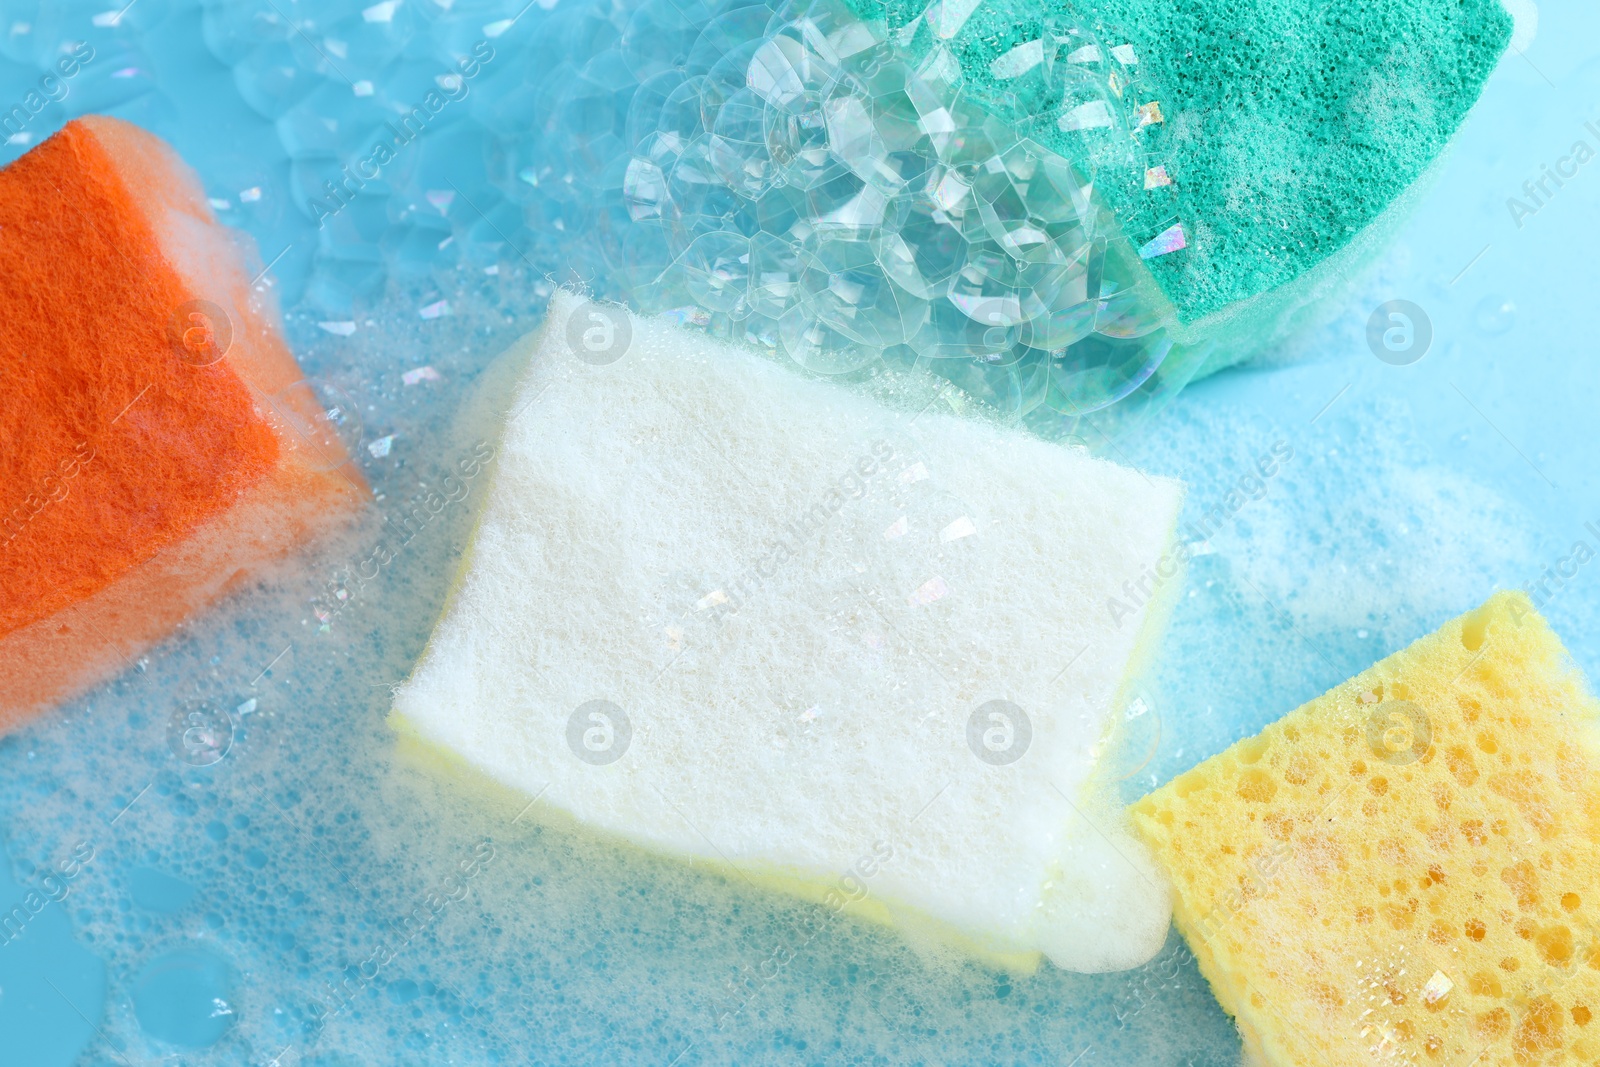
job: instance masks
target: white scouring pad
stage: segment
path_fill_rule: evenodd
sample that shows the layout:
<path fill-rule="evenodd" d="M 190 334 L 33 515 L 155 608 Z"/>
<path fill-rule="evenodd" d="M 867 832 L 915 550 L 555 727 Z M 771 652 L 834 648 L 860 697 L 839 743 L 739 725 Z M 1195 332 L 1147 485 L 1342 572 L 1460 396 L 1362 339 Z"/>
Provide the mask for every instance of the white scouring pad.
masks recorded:
<path fill-rule="evenodd" d="M 983 954 L 1044 954 L 1065 969 L 1096 971 L 1133 967 L 1156 953 L 1169 931 L 1168 889 L 1095 773 L 1129 674 L 1160 613 L 1151 591 L 1178 585 L 1172 539 L 1183 488 L 1011 430 L 935 412 L 898 411 L 692 331 L 557 293 L 544 328 L 506 354 L 520 369 L 484 510 L 456 588 L 419 664 L 395 697 L 396 722 L 409 732 L 594 830 L 904 925 L 942 933 Z"/>

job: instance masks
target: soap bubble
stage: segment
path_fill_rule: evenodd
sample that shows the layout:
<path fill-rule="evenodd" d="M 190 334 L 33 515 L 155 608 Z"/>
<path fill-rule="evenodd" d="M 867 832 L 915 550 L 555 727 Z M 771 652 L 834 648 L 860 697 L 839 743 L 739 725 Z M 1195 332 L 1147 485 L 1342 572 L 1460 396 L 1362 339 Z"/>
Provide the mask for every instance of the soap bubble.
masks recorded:
<path fill-rule="evenodd" d="M 320 222 L 309 292 L 322 310 L 344 316 L 378 294 L 390 272 L 422 278 L 454 264 L 508 265 L 583 284 L 649 313 L 698 306 L 723 336 L 737 328 L 818 373 L 855 373 L 894 347 L 896 365 L 927 367 L 1021 418 L 1036 410 L 1098 411 L 1140 388 L 1171 350 L 1164 331 L 1173 314 L 1134 249 L 1182 246 L 1150 240 L 1177 223 L 1172 177 L 1177 172 L 1158 93 L 1120 32 L 1068 11 L 1024 18 L 985 8 L 1006 51 L 957 57 L 926 19 L 894 37 L 835 0 L 750 3 L 650 0 L 529 9 L 513 21 L 383 6 L 339 8 L 307 43 L 293 18 L 263 7 L 205 9 L 206 44 L 230 66 L 252 108 L 276 121 L 299 191 L 296 204 Z M 329 201 L 328 184 L 388 135 L 382 126 L 435 90 L 471 98 L 395 144 L 394 158 L 348 202 Z M 421 218 L 408 213 L 448 176 L 475 208 Z M 474 76 L 459 74 L 458 59 L 491 40 L 495 53 Z M 852 251 L 846 269 L 830 270 L 826 248 Z M 849 342 L 873 351 L 846 355 Z"/>
<path fill-rule="evenodd" d="M 345 464 L 362 443 L 362 424 L 359 407 L 344 389 L 332 382 L 318 378 L 305 378 L 288 385 L 270 398 L 269 404 L 276 417 L 282 420 L 294 449 L 304 452 L 306 465 L 312 470 L 330 470 Z"/>
<path fill-rule="evenodd" d="M 797 304 L 783 313 L 779 320 L 779 334 L 783 351 L 800 367 L 813 373 L 827 375 L 845 374 L 861 369 L 877 358 L 869 348 L 856 342 L 853 338 L 832 328 L 803 306 Z"/>
<path fill-rule="evenodd" d="M 802 253 L 799 286 L 799 301 L 819 322 L 862 345 L 879 349 L 908 341 L 920 329 L 927 316 L 926 302 L 896 285 L 876 260 L 872 245 L 868 241 L 825 234 L 810 242 Z"/>
<path fill-rule="evenodd" d="M 765 346 L 818 374 L 855 374 L 892 349 L 891 365 L 932 370 L 1010 416 L 1050 426 L 1112 405 L 1144 387 L 1173 349 L 1165 329 L 1175 317 L 1143 259 L 1187 245 L 1174 190 L 1182 169 L 1162 111 L 1164 101 L 1123 33 L 1079 12 L 1011 13 L 988 4 L 971 13 L 994 30 L 957 56 L 937 12 L 898 31 L 860 18 L 839 0 L 645 0 L 530 7 L 514 18 L 378 4 L 317 13 L 318 24 L 259 5 L 205 7 L 205 39 L 257 112 L 276 121 L 303 211 L 320 223 L 308 292 L 321 310 L 344 318 L 375 297 L 391 274 L 424 278 L 456 264 L 512 268 L 580 284 L 650 314 L 698 308 L 708 329 Z M 343 204 L 327 198 L 394 120 L 435 90 L 468 98 L 433 117 L 421 133 L 395 142 L 394 159 Z M 475 208 L 414 213 L 448 176 Z M 457 61 L 478 53 L 482 71 L 466 77 Z M 850 252 L 848 265 L 832 270 L 829 250 Z"/>
<path fill-rule="evenodd" d="M 784 181 L 800 189 L 810 189 L 836 178 L 849 169 L 831 150 L 825 100 L 820 94 L 804 93 L 781 108 L 770 109 L 765 115 L 765 131 L 768 150 Z"/>
<path fill-rule="evenodd" d="M 701 4 L 680 4 L 665 0 L 649 0 L 633 10 L 620 42 L 621 53 L 634 77 L 642 83 L 662 73 L 681 69 L 700 32 L 698 20 L 708 14 Z"/>
<path fill-rule="evenodd" d="M 629 217 L 637 224 L 661 224 L 675 262 L 644 286 L 632 269 L 627 296 L 657 311 L 684 295 L 710 313 L 744 318 L 742 299 L 777 323 L 781 349 L 814 373 L 852 373 L 887 349 L 907 348 L 895 362 L 929 366 L 1012 414 L 1023 415 L 1056 394 L 1058 406 L 1081 414 L 1113 403 L 1144 383 L 1171 349 L 1162 329 L 1169 315 L 1118 223 L 1118 209 L 1145 226 L 1171 227 L 1170 203 L 1146 204 L 1145 170 L 1161 128 L 1160 101 L 1133 68 L 1137 58 L 1087 25 L 1057 21 L 994 65 L 999 95 L 1018 108 L 1029 94 L 1065 102 L 1051 112 L 1054 150 L 998 115 L 940 45 L 917 62 L 829 0 L 784 5 L 760 18 L 758 5 L 711 17 L 676 69 L 642 44 L 624 36 L 632 69 L 649 73 L 627 107 L 623 193 Z M 1097 190 L 1113 180 L 1137 189 L 1103 200 Z M 672 19 L 651 9 L 634 17 L 639 28 Z M 740 262 L 749 288 L 737 293 L 728 265 Z M 1079 345 L 1095 337 L 1135 343 Z M 1020 364 L 1022 371 L 998 375 L 987 372 Z M 847 355 L 851 342 L 874 352 Z"/>
<path fill-rule="evenodd" d="M 137 980 L 132 997 L 135 1016 L 146 1033 L 167 1043 L 190 1049 L 204 1049 L 217 1043 L 233 1023 L 235 1014 L 231 1004 L 234 981 L 233 970 L 225 960 L 210 950 L 192 946 L 182 946 L 167 952 L 149 962 Z"/>
<path fill-rule="evenodd" d="M 751 260 L 751 240 L 738 233 L 718 231 L 701 235 L 692 242 L 679 261 L 689 291 L 703 308 L 740 316 L 748 310 Z"/>
<path fill-rule="evenodd" d="M 710 144 L 712 166 L 726 185 L 747 199 L 756 199 L 775 182 L 777 166 L 765 144 L 765 111 L 758 97 L 746 88 L 737 92 L 726 100 L 717 113 Z"/>

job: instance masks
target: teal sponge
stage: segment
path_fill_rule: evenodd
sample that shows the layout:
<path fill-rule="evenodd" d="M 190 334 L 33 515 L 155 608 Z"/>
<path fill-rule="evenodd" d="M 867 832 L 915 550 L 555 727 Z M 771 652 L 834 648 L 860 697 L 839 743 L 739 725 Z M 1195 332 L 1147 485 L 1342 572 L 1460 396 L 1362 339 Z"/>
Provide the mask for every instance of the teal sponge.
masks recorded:
<path fill-rule="evenodd" d="M 1126 236 L 1142 246 L 1155 226 L 1177 221 L 1187 241 L 1180 251 L 1145 259 L 1182 323 L 1195 323 L 1234 305 L 1307 278 L 1315 267 L 1344 251 L 1435 162 L 1475 101 L 1511 37 L 1512 19 L 1496 0 L 1096 0 L 1091 8 L 1050 0 L 1039 6 L 1000 2 L 972 9 L 947 41 L 926 27 L 941 19 L 949 34 L 951 0 L 927 9 L 914 0 L 855 0 L 858 14 L 883 21 L 922 51 L 947 47 L 977 101 L 1048 144 L 1059 136 L 1045 82 L 997 78 L 996 60 L 1057 26 L 1083 24 L 1110 27 L 1137 52 L 1137 69 L 1160 96 L 1165 172 L 1173 179 L 1174 219 L 1130 218 Z M 1112 203 L 1132 197 L 1109 181 L 1099 187 Z"/>

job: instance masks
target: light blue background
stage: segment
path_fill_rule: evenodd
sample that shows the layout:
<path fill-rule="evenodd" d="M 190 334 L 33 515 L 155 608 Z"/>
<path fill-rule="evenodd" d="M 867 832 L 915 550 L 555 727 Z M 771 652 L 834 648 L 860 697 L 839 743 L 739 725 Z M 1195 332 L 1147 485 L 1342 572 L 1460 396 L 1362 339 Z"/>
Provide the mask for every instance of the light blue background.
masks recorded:
<path fill-rule="evenodd" d="M 350 1021 L 367 1043 L 339 1054 L 274 1021 L 296 982 L 312 986 L 332 939 L 442 874 L 466 846 L 421 832 L 411 866 L 367 844 L 411 820 L 402 808 L 369 806 L 374 791 L 439 806 L 430 829 L 467 833 L 469 805 L 419 778 L 384 793 L 384 767 L 317 779 L 342 750 L 358 761 L 385 747 L 380 681 L 401 677 L 425 636 L 466 517 L 462 511 L 406 560 L 358 636 L 325 657 L 299 645 L 275 715 L 235 736 L 236 782 L 199 783 L 194 813 L 184 783 L 211 772 L 164 770 L 165 666 L 0 743 L 0 824 L 11 863 L 0 867 L 0 908 L 21 900 L 32 870 L 91 837 L 98 854 L 66 901 L 48 906 L 0 956 L 0 1060 L 7 1064 L 264 1063 L 288 1044 L 287 1063 L 670 1062 L 841 1062 L 853 1056 L 953 1062 L 1073 1062 L 1225 1064 L 1237 1054 L 1231 1029 L 1173 939 L 1161 968 L 1090 979 L 1050 973 L 1012 980 L 973 966 L 946 974 L 878 932 L 848 931 L 793 968 L 729 1034 L 706 1037 L 706 1018 L 687 1019 L 670 986 L 709 996 L 732 960 L 753 963 L 785 908 L 648 861 L 596 852 L 551 832 L 507 839 L 500 869 L 547 918 L 504 924 L 482 899 L 370 990 Z M 1300 351 L 1200 382 L 1113 457 L 1189 482 L 1189 518 L 1211 507 L 1276 441 L 1295 454 L 1196 559 L 1148 693 L 1162 727 L 1156 756 L 1128 785 L 1136 796 L 1503 588 L 1534 581 L 1600 522 L 1594 247 L 1600 234 L 1600 161 L 1592 161 L 1519 227 L 1506 201 L 1581 140 L 1600 151 L 1600 16 L 1589 4 L 1546 2 L 1529 52 L 1505 58 L 1432 189 L 1371 278 Z M 146 124 L 174 144 L 270 260 L 298 352 L 363 405 L 367 443 L 394 434 L 394 457 L 360 456 L 377 490 L 400 494 L 445 448 L 442 424 L 487 356 L 537 319 L 536 306 L 497 307 L 467 249 L 471 285 L 415 250 L 455 232 L 470 247 L 475 223 L 392 206 L 363 236 L 320 237 L 294 201 L 305 183 L 277 125 L 246 105 L 237 76 L 208 49 L 198 4 L 140 0 L 116 27 L 93 24 L 106 5 L 6 3 L 0 10 L 0 100 L 19 99 L 38 78 L 38 49 L 14 31 L 92 40 L 100 56 L 29 132 L 40 136 L 82 110 L 110 110 Z M 236 1023 L 210 1050 L 186 1051 L 161 1039 L 210 1025 L 184 1016 L 164 1028 L 137 1004 L 152 965 L 214 935 L 218 970 L 185 996 L 222 994 Z M 1590 677 L 1600 677 L 1600 564 L 1589 564 L 1551 601 L 1546 614 Z M 270 619 L 243 610 L 173 655 L 172 678 L 214 674 L 272 643 Z M 1380 363 L 1365 346 L 1367 315 L 1394 297 L 1421 305 L 1435 334 L 1426 357 L 1406 368 Z M 492 197 L 477 156 L 450 149 L 450 126 L 417 164 Z M 352 301 L 362 240 L 395 283 L 379 320 Z M 512 95 L 527 75 L 508 52 L 478 96 Z M 445 383 L 425 396 L 397 376 L 424 363 L 441 369 Z M 414 318 L 414 310 L 442 297 L 454 301 L 461 327 Z M 246 902 L 240 879 L 276 873 L 267 904 Z M 349 319 L 364 331 L 348 342 L 315 324 Z M 402 201 L 428 182 L 406 177 L 394 195 Z"/>

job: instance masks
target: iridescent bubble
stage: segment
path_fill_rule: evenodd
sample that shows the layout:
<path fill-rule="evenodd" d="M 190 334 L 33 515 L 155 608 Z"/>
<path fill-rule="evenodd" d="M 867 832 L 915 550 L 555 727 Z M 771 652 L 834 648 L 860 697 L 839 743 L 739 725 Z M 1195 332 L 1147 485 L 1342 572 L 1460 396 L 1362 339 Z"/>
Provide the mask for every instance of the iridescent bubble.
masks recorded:
<path fill-rule="evenodd" d="M 320 81 L 318 76 L 301 65 L 287 41 L 259 46 L 233 67 L 234 81 L 241 95 L 249 106 L 265 118 L 276 120 L 317 87 Z"/>
<path fill-rule="evenodd" d="M 685 72 L 691 75 L 707 74 L 732 52 L 738 49 L 747 49 L 752 56 L 761 38 L 765 36 L 766 26 L 771 16 L 770 9 L 763 4 L 753 4 L 733 9 L 712 19 L 705 24 L 683 65 Z"/>
<path fill-rule="evenodd" d="M 913 294 L 931 300 L 948 294 L 951 280 L 965 266 L 968 244 L 958 229 L 933 215 L 913 211 L 897 230 L 879 235 L 875 240 L 879 262 L 895 281 Z"/>
<path fill-rule="evenodd" d="M 1091 298 L 1091 281 L 1089 270 L 1093 248 L 1085 242 L 1070 256 L 1058 245 L 1051 245 L 1018 263 L 1019 301 L 1023 317 L 1021 343 L 1034 348 L 1054 350 L 1079 340 L 1094 329 L 1098 315 L 1098 301 Z"/>
<path fill-rule="evenodd" d="M 625 230 L 621 238 L 618 259 L 620 263 L 621 280 L 636 297 L 647 306 L 662 307 L 654 292 L 662 275 L 670 271 L 674 258 L 665 228 L 660 226 L 635 225 Z"/>
<path fill-rule="evenodd" d="M 564 158 L 589 181 L 600 175 L 611 161 L 627 155 L 628 149 L 623 140 L 625 112 L 620 112 L 616 92 L 584 76 L 580 76 L 569 83 L 557 104 L 554 122 L 559 133 Z"/>
<path fill-rule="evenodd" d="M 648 0 L 632 12 L 620 43 L 621 54 L 633 76 L 642 83 L 659 74 L 681 70 L 709 15 L 704 5 L 693 2 L 680 3 L 676 0 Z"/>
<path fill-rule="evenodd" d="M 705 74 L 700 90 L 701 122 L 707 130 L 714 128 L 721 108 L 729 99 L 742 92 L 749 91 L 749 72 L 756 54 L 762 45 L 762 40 L 752 40 L 729 51 Z"/>
<path fill-rule="evenodd" d="M 937 144 L 938 157 L 953 168 L 974 172 L 987 169 L 1017 144 L 1018 137 L 1013 129 L 970 102 L 959 100 L 949 107 L 951 129 Z"/>
<path fill-rule="evenodd" d="M 538 129 L 528 138 L 503 138 L 492 170 L 497 187 L 528 203 L 526 226 L 552 258 L 597 265 L 598 277 L 646 311 L 671 309 L 712 333 L 781 351 L 817 373 L 848 373 L 888 353 L 892 365 L 931 368 L 1003 413 L 1092 410 L 1144 382 L 1164 356 L 1170 311 L 1136 249 L 1174 226 L 1179 163 L 1166 140 L 1160 99 L 1120 35 L 1063 12 L 1021 15 L 957 56 L 939 33 L 966 19 L 958 10 L 934 12 L 895 40 L 836 0 L 787 0 L 772 7 L 729 0 L 649 0 L 625 12 L 599 6 L 564 9 L 550 17 L 540 45 L 549 63 L 532 86 Z M 966 80 L 961 69 L 988 40 L 997 41 L 983 86 Z"/>
<path fill-rule="evenodd" d="M 624 201 L 631 217 L 636 221 L 669 217 L 671 213 L 671 201 L 667 189 L 667 177 L 657 162 L 645 157 L 635 156 L 629 160 L 624 176 L 623 191 Z"/>
<path fill-rule="evenodd" d="M 238 63 L 257 47 L 265 43 L 286 41 L 293 31 L 289 22 L 265 3 L 204 4 L 202 30 L 206 46 L 217 59 L 231 67 Z"/>
<path fill-rule="evenodd" d="M 756 313 L 777 320 L 798 298 L 801 272 L 803 268 L 801 252 L 795 243 L 769 232 L 760 232 L 751 239 L 751 301 Z"/>
<path fill-rule="evenodd" d="M 995 243 L 973 244 L 969 249 L 967 262 L 953 278 L 949 294 L 949 301 L 970 318 L 987 326 L 1013 327 L 1023 320 L 1019 274 L 1015 261 Z"/>
<path fill-rule="evenodd" d="M 400 55 L 406 43 L 423 25 L 423 16 L 414 6 L 401 4 L 381 12 L 386 17 L 370 18 L 356 12 L 328 26 L 328 35 L 340 44 L 343 55 L 339 57 L 341 64 L 363 69 L 381 68 Z"/>
<path fill-rule="evenodd" d="M 737 233 L 718 231 L 700 235 L 690 245 L 678 262 L 690 293 L 703 308 L 740 317 L 749 311 L 748 293 L 751 277 L 751 240 Z"/>
<path fill-rule="evenodd" d="M 1001 295 L 988 302 L 973 302 L 963 309 L 948 297 L 930 301 L 928 322 L 912 343 L 932 359 L 978 361 L 997 359 L 1016 345 L 1019 334 L 1017 327 L 1006 321 L 1014 316 L 1014 309 L 1007 307 L 1007 296 Z M 937 373 L 948 375 L 942 366 L 934 364 Z"/>
<path fill-rule="evenodd" d="M 844 173 L 830 180 L 807 189 L 805 195 L 810 213 L 809 226 L 814 231 L 869 239 L 872 233 L 897 229 L 910 212 L 911 205 L 903 198 L 895 197 L 876 186 L 866 184 L 852 173 Z"/>
<path fill-rule="evenodd" d="M 814 373 L 828 375 L 847 374 L 869 365 L 876 357 L 872 349 L 822 323 L 804 306 L 797 304 L 783 314 L 779 322 L 781 347 L 797 365 Z"/>
<path fill-rule="evenodd" d="M 555 40 L 562 53 L 574 57 L 598 57 L 608 55 L 620 58 L 620 42 L 627 26 L 625 14 L 613 6 L 597 4 L 582 4 L 562 7 L 556 11 L 541 35 Z"/>
<path fill-rule="evenodd" d="M 208 948 L 197 945 L 177 948 L 153 959 L 139 974 L 132 995 L 135 1016 L 144 1032 L 161 1041 L 184 1048 L 204 1049 L 218 1042 L 234 1022 L 234 973 L 230 965 Z"/>
<path fill-rule="evenodd" d="M 699 234 L 724 228 L 727 221 L 738 207 L 738 194 L 723 182 L 711 158 L 711 139 L 701 134 L 690 142 L 673 165 L 669 176 L 668 193 L 678 210 L 682 229 L 688 240 Z"/>
<path fill-rule="evenodd" d="M 1160 301 L 1153 293 L 1137 257 L 1124 241 L 1112 240 L 1104 242 L 1100 268 L 1100 282 L 1095 330 L 1105 336 L 1124 340 L 1146 336 L 1162 327 L 1164 316 Z"/>
<path fill-rule="evenodd" d="M 944 360 L 937 365 L 939 373 L 970 395 L 1007 417 L 1019 415 L 1039 405 L 1046 394 L 1050 373 L 1048 361 L 1035 353 L 1022 360 L 1006 364 L 987 363 L 980 360 Z"/>
<path fill-rule="evenodd" d="M 1077 416 L 1104 408 L 1128 396 L 1151 376 L 1170 350 L 1173 342 L 1164 336 L 1148 341 L 1141 339 L 1124 340 L 1093 333 L 1058 354 L 1051 360 L 1050 381 L 1045 403 L 1061 413 Z"/>
<path fill-rule="evenodd" d="M 819 97 L 827 95 L 841 76 L 834 57 L 826 58 L 818 52 L 818 48 L 830 53 L 826 40 L 799 30 L 792 26 L 783 26 L 777 34 L 759 42 L 747 67 L 747 85 L 770 106 L 788 108 L 807 95 Z"/>
<path fill-rule="evenodd" d="M 798 240 L 812 229 L 807 218 L 808 200 L 803 190 L 787 185 L 777 185 L 765 192 L 755 204 L 755 214 L 760 231 Z"/>
<path fill-rule="evenodd" d="M 802 189 L 808 189 L 838 177 L 849 168 L 830 151 L 828 122 L 823 99 L 819 94 L 806 94 L 786 108 L 767 110 L 765 121 L 765 133 L 768 150 L 786 183 Z"/>
<path fill-rule="evenodd" d="M 802 251 L 799 291 L 800 302 L 819 322 L 862 345 L 880 348 L 906 341 L 920 329 L 927 317 L 927 302 L 896 285 L 878 263 L 871 242 L 857 239 L 823 236 Z"/>
<path fill-rule="evenodd" d="M 658 132 L 670 132 L 678 130 L 682 124 L 676 120 L 662 121 L 670 100 L 674 101 L 674 92 L 688 80 L 681 70 L 668 70 L 653 76 L 637 85 L 630 100 L 624 131 L 624 141 L 636 153 L 646 141 L 653 140 Z M 693 99 L 693 89 L 676 98 L 680 102 Z M 698 127 L 698 106 L 692 110 Z"/>
<path fill-rule="evenodd" d="M 746 88 L 726 100 L 718 112 L 710 143 L 710 156 L 714 169 L 725 184 L 743 197 L 754 200 L 774 183 L 778 170 L 765 144 L 765 109 L 755 93 Z"/>
<path fill-rule="evenodd" d="M 701 118 L 700 96 L 704 82 L 703 77 L 684 79 L 668 93 L 659 110 L 657 120 L 658 142 L 662 150 L 677 155 L 705 131 Z"/>
<path fill-rule="evenodd" d="M 785 0 L 773 15 L 767 31 L 774 35 L 790 35 L 802 40 L 814 51 L 838 67 L 859 73 L 882 62 L 883 28 L 881 24 L 859 18 L 847 5 L 836 0 Z"/>

